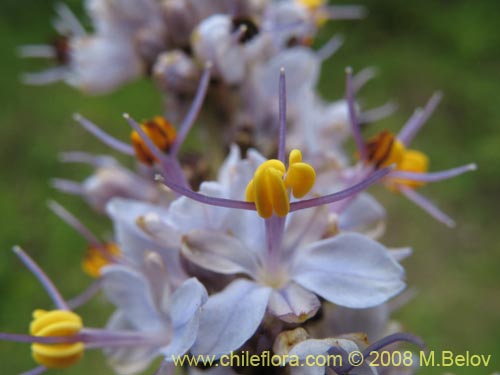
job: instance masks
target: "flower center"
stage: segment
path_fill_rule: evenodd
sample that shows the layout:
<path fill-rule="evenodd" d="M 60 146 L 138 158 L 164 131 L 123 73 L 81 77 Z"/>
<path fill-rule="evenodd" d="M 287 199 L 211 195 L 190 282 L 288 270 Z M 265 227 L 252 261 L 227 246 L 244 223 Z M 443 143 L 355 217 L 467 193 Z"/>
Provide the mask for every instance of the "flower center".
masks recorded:
<path fill-rule="evenodd" d="M 290 210 L 289 193 L 290 189 L 295 198 L 301 198 L 309 192 L 314 184 L 316 176 L 314 168 L 306 163 L 302 162 L 302 155 L 299 150 L 293 149 L 289 156 L 289 166 L 287 171 L 285 165 L 280 160 L 272 159 L 265 162 L 258 167 L 253 178 L 247 186 L 245 195 L 246 201 L 255 203 L 258 214 L 265 219 L 270 218 L 274 212 L 277 216 L 282 217 L 286 216 Z"/>
<path fill-rule="evenodd" d="M 146 121 L 141 124 L 141 127 L 146 134 L 158 148 L 166 153 L 169 151 L 176 138 L 176 131 L 173 125 L 164 118 L 160 116 L 156 116 L 152 120 Z M 140 161 L 148 165 L 153 165 L 156 160 L 156 158 L 137 132 L 133 131 L 131 134 L 131 142 L 137 157 Z"/>
<path fill-rule="evenodd" d="M 75 336 L 83 327 L 82 319 L 76 314 L 70 311 L 64 310 L 54 310 L 50 311 L 38 310 L 33 311 L 33 320 L 30 325 L 30 333 L 35 336 L 43 337 L 52 336 Z M 33 343 L 31 347 L 34 360 L 38 363 L 48 368 L 66 368 L 74 364 L 80 360 L 83 355 L 84 349 L 84 345 L 81 341 L 74 343 L 50 344 Z"/>

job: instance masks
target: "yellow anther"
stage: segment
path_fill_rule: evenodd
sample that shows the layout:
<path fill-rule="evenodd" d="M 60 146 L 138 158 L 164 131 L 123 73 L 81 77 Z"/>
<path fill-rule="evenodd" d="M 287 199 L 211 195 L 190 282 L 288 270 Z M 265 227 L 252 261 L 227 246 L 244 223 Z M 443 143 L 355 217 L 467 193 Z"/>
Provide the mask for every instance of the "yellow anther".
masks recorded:
<path fill-rule="evenodd" d="M 296 0 L 299 4 L 311 10 L 315 10 L 321 7 L 325 4 L 325 0 Z"/>
<path fill-rule="evenodd" d="M 395 137 L 391 132 L 385 130 L 369 140 L 366 146 L 368 157 L 368 162 L 374 164 L 377 168 L 381 168 L 389 166 L 393 164 L 399 164 L 403 158 L 403 156 L 406 151 L 404 144 Z"/>
<path fill-rule="evenodd" d="M 265 162 L 258 167 L 252 179 L 247 186 L 246 191 L 246 200 L 255 202 L 257 211 L 261 217 L 266 218 L 272 217 L 273 211 L 279 216 L 285 216 L 289 211 L 289 198 L 283 181 L 283 177 L 285 172 L 285 166 L 280 160 L 272 159 Z"/>
<path fill-rule="evenodd" d="M 105 266 L 111 263 L 114 257 L 120 256 L 121 252 L 119 248 L 115 243 L 109 243 L 104 246 L 106 247 L 97 248 L 92 246 L 87 249 L 87 253 L 85 257 L 82 262 L 82 267 L 85 272 L 89 275 L 93 277 L 98 278 L 101 273 L 101 269 Z"/>
<path fill-rule="evenodd" d="M 173 125 L 168 122 L 164 117 L 156 116 L 152 120 L 141 123 L 141 128 L 159 149 L 165 152 L 168 152 L 176 138 L 176 131 Z M 156 158 L 137 132 L 133 131 L 131 134 L 131 141 L 137 157 L 142 162 L 149 165 L 153 165 L 156 160 Z"/>
<path fill-rule="evenodd" d="M 285 180 L 285 186 L 291 190 L 294 197 L 296 198 L 300 198 L 307 194 L 311 189 L 315 182 L 316 174 L 313 167 L 306 163 L 302 162 L 302 155 L 300 151 L 296 149 L 293 149 L 289 156 L 289 165 Z"/>
<path fill-rule="evenodd" d="M 73 312 L 65 310 L 55 310 L 49 311 L 39 310 L 35 310 L 33 314 L 33 320 L 30 325 L 30 333 L 35 336 L 43 337 L 60 336 L 73 336 L 79 333 L 83 326 L 81 318 Z M 65 368 L 74 364 L 80 360 L 83 355 L 84 349 L 84 345 L 81 341 L 74 343 L 52 344 L 33 343 L 31 347 L 34 360 L 38 363 L 48 368 Z"/>
<path fill-rule="evenodd" d="M 401 172 L 424 173 L 428 171 L 429 160 L 427 156 L 419 151 L 413 150 L 409 149 L 411 150 L 406 150 L 401 161 L 397 165 L 396 170 Z M 422 186 L 426 182 L 403 179 L 390 179 L 388 183 L 389 188 L 393 190 L 397 191 L 397 185 L 403 185 L 407 186 L 411 188 L 416 188 Z"/>
<path fill-rule="evenodd" d="M 280 161 L 275 159 L 269 160 L 260 165 L 255 172 L 254 177 L 247 186 L 245 194 L 247 202 L 255 202 L 257 211 L 262 218 L 270 218 L 275 212 L 277 216 L 283 217 L 287 215 L 290 209 L 289 194 L 288 189 L 290 189 L 295 197 L 299 198 L 307 194 L 312 187 L 315 181 L 315 170 L 309 165 L 302 162 L 302 156 L 299 150 L 293 150 L 290 154 L 288 171 L 285 170 L 284 164 Z"/>

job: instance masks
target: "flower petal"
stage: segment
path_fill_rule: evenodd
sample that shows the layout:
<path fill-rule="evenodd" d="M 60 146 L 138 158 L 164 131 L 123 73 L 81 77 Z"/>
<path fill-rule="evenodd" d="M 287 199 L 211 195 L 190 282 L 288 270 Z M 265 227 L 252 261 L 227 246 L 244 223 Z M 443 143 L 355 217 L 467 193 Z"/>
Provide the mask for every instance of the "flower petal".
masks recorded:
<path fill-rule="evenodd" d="M 109 364 L 118 375 L 134 375 L 143 371 L 150 365 L 154 358 L 160 354 L 157 346 L 145 346 L 139 345 L 132 347 L 127 347 L 107 348 L 104 350 Z M 123 311 L 119 310 L 113 314 L 107 325 L 107 329 L 114 331 L 126 331 L 136 328 L 131 326 L 129 320 L 125 315 Z"/>
<path fill-rule="evenodd" d="M 188 351 L 195 341 L 198 331 L 200 315 L 202 306 L 206 301 L 208 297 L 205 287 L 194 277 L 185 281 L 175 292 L 172 297 L 171 304 L 170 314 L 173 330 L 172 340 L 166 348 L 162 349 L 162 353 L 165 355 L 167 360 L 171 360 L 173 356 L 182 354 Z"/>
<path fill-rule="evenodd" d="M 255 254 L 244 247 L 242 243 L 237 239 L 231 236 L 216 232 L 197 230 L 189 233 L 183 238 L 182 254 L 192 262 L 201 267 L 212 271 L 224 274 L 246 273 L 251 276 L 256 275 L 257 263 L 257 259 Z"/>
<path fill-rule="evenodd" d="M 331 302 L 345 307 L 358 308 L 365 308 L 379 305 L 398 293 L 406 286 L 403 281 L 404 270 L 392 257 L 386 248 L 380 244 L 361 235 L 353 233 L 347 233 L 313 244 L 307 249 L 296 263 L 296 267 L 293 278 L 297 283 L 323 297 Z"/>
<path fill-rule="evenodd" d="M 271 313 L 278 317 L 282 320 L 289 323 L 298 323 L 303 322 L 315 315 L 321 304 L 316 295 L 303 288 L 295 282 L 291 282 L 281 290 L 272 292 L 270 298 L 268 307 Z"/>
<path fill-rule="evenodd" d="M 150 287 L 144 276 L 140 273 L 124 266 L 120 265 L 110 265 L 102 269 L 102 287 L 109 300 L 121 310 L 131 326 L 140 331 L 156 331 L 165 329 L 165 323 L 162 319 L 160 313 L 154 304 Z"/>
<path fill-rule="evenodd" d="M 243 279 L 239 279 L 233 282 L 221 292 L 210 296 L 202 311 L 198 337 L 191 351 L 195 356 L 199 354 L 220 356 L 241 347 L 256 331 L 264 316 L 268 302 L 271 289 Z"/>
<path fill-rule="evenodd" d="M 365 230 L 372 227 L 377 223 L 385 219 L 386 215 L 385 209 L 370 195 L 365 193 L 362 193 L 353 200 L 346 208 L 339 217 L 339 225 L 342 230 Z"/>

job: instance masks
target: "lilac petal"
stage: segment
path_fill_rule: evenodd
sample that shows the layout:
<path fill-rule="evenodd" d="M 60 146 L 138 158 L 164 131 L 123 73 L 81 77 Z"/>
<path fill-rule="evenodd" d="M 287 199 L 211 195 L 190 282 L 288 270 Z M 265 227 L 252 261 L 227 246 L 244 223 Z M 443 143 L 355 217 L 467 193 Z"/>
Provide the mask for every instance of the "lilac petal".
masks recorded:
<path fill-rule="evenodd" d="M 388 101 L 388 102 L 378 107 L 367 110 L 363 112 L 360 116 L 360 123 L 370 123 L 378 121 L 387 117 L 394 113 L 398 109 L 398 105 L 392 101 Z"/>
<path fill-rule="evenodd" d="M 344 38 L 341 34 L 337 34 L 332 36 L 329 41 L 320 48 L 317 52 L 318 57 L 321 61 L 325 61 L 338 51 L 343 44 L 344 42 Z"/>
<path fill-rule="evenodd" d="M 23 74 L 21 78 L 24 83 L 30 85 L 44 85 L 49 84 L 63 80 L 66 76 L 68 72 L 66 66 L 62 66 L 53 68 L 37 73 L 27 73 Z"/>
<path fill-rule="evenodd" d="M 367 160 L 367 153 L 365 143 L 363 138 L 361 132 L 359 121 L 356 114 L 355 104 L 354 91 L 352 80 L 352 69 L 347 67 L 346 72 L 346 98 L 348 106 L 351 126 L 352 132 L 357 149 L 360 155 L 361 160 Z"/>
<path fill-rule="evenodd" d="M 185 197 L 173 201 L 169 208 L 169 221 L 183 233 L 198 229 L 209 229 L 220 230 L 223 226 L 227 216 L 233 211 L 226 208 L 201 204 L 198 202 Z M 214 198 L 222 198 L 225 194 L 225 188 L 216 182 L 208 181 L 210 182 L 203 182 L 200 187 L 200 194 Z"/>
<path fill-rule="evenodd" d="M 155 250 L 164 253 L 168 250 L 164 248 L 161 244 L 157 243 L 155 238 L 148 233 L 140 226 L 142 218 L 149 214 L 155 214 L 159 216 L 166 215 L 168 211 L 163 207 L 143 202 L 119 198 L 114 198 L 106 205 L 106 210 L 114 225 L 115 239 L 125 259 L 129 260 L 140 266 L 143 265 L 145 252 L 149 250 Z"/>
<path fill-rule="evenodd" d="M 413 139 L 435 110 L 442 98 L 442 92 L 435 92 L 432 96 L 427 103 L 423 111 L 416 112 L 404 126 L 398 134 L 397 137 L 405 146 L 409 146 Z"/>
<path fill-rule="evenodd" d="M 451 228 L 455 226 L 455 221 L 443 212 L 433 203 L 414 189 L 402 185 L 398 185 L 398 190 L 406 197 L 429 214 L 437 220 Z"/>
<path fill-rule="evenodd" d="M 206 303 L 208 296 L 205 288 L 196 278 L 192 278 L 185 281 L 175 292 L 172 297 L 170 312 L 171 321 L 173 330 L 172 339 L 168 346 L 163 349 L 161 353 L 165 355 L 167 360 L 171 360 L 173 355 L 181 355 L 188 351 L 195 341 L 198 331 L 201 308 L 204 303 Z"/>
<path fill-rule="evenodd" d="M 138 344 L 133 346 L 119 347 L 109 347 L 104 349 L 108 363 L 118 375 L 133 375 L 145 370 L 151 363 L 155 357 L 159 356 L 159 349 L 157 345 L 142 345 Z M 110 331 L 129 331 L 135 327 L 131 325 L 124 312 L 119 310 L 113 314 L 107 326 Z"/>
<path fill-rule="evenodd" d="M 389 249 L 390 255 L 398 262 L 400 262 L 409 257 L 413 252 L 412 248 L 408 247 L 405 247 L 401 248 L 397 248 Z"/>
<path fill-rule="evenodd" d="M 176 156 L 180 148 L 184 142 L 187 135 L 194 124 L 196 118 L 201 108 L 206 95 L 207 90 L 210 82 L 210 71 L 213 65 L 209 62 L 205 65 L 205 69 L 200 81 L 196 94 L 190 109 L 179 129 L 176 139 L 171 148 L 170 153 L 172 157 Z"/>
<path fill-rule="evenodd" d="M 429 182 L 435 182 L 444 180 L 452 178 L 467 172 L 477 170 L 476 164 L 469 164 L 447 170 L 438 172 L 424 173 L 420 173 L 399 171 L 395 170 L 389 174 L 388 178 L 395 179 L 405 179 L 414 181 Z"/>
<path fill-rule="evenodd" d="M 337 5 L 333 6 L 329 6 L 326 8 L 328 13 L 328 18 L 331 20 L 360 19 L 366 17 L 367 13 L 367 9 L 363 6 L 351 5 Z"/>
<path fill-rule="evenodd" d="M 349 198 L 366 189 L 390 173 L 394 169 L 391 167 L 381 169 L 373 173 L 368 177 L 362 181 L 345 189 L 335 193 L 326 195 L 321 197 L 298 201 L 290 204 L 290 212 L 298 210 L 336 202 Z"/>
<path fill-rule="evenodd" d="M 81 163 L 88 164 L 96 168 L 102 167 L 115 166 L 120 166 L 116 159 L 110 156 L 106 155 L 95 155 L 90 153 L 78 151 L 71 151 L 69 152 L 63 152 L 59 154 L 59 160 L 64 163 Z"/>
<path fill-rule="evenodd" d="M 383 206 L 374 198 L 368 194 L 362 193 L 352 200 L 352 201 L 343 211 L 339 216 L 339 227 L 344 230 L 359 230 L 363 231 L 386 218 L 386 212 Z"/>
<path fill-rule="evenodd" d="M 291 282 L 282 289 L 272 292 L 269 301 L 268 309 L 271 313 L 287 323 L 302 323 L 316 314 L 321 304 L 316 295 L 303 288 L 295 282 Z"/>
<path fill-rule="evenodd" d="M 170 315 L 173 326 L 181 326 L 189 322 L 189 321 L 200 309 L 203 304 L 206 303 L 208 296 L 205 287 L 195 278 L 190 278 L 178 287 L 172 296 L 170 310 Z"/>
<path fill-rule="evenodd" d="M 182 253 L 187 259 L 201 267 L 218 273 L 227 274 L 244 273 L 255 278 L 257 272 L 258 262 L 255 254 L 244 247 L 238 239 L 228 235 L 211 231 L 197 230 L 191 232 L 184 236 L 183 242 Z"/>
<path fill-rule="evenodd" d="M 55 22 L 54 26 L 61 34 L 65 34 L 69 33 L 71 36 L 78 37 L 82 37 L 86 35 L 86 31 L 78 19 L 75 15 L 67 5 L 63 3 L 58 3 L 56 6 L 56 11 L 59 17 Z"/>
<path fill-rule="evenodd" d="M 255 333 L 264 316 L 270 295 L 271 289 L 243 279 L 238 279 L 225 288 L 222 292 L 212 295 L 204 306 L 202 312 L 198 337 L 191 351 L 195 356 L 199 354 L 221 356 L 239 348 Z"/>
<path fill-rule="evenodd" d="M 121 311 L 134 329 L 142 331 L 160 331 L 165 329 L 165 325 L 157 308 L 154 304 L 151 289 L 145 277 L 140 273 L 124 266 L 120 265 L 111 265 L 103 268 L 102 273 L 102 287 L 109 300 Z"/>
<path fill-rule="evenodd" d="M 18 48 L 18 53 L 21 58 L 55 58 L 56 56 L 55 50 L 53 46 L 47 45 L 23 45 Z"/>
<path fill-rule="evenodd" d="M 391 256 L 385 247 L 376 242 L 356 233 L 347 233 L 338 235 L 332 238 L 314 243 L 308 249 L 304 249 L 301 257 L 297 260 L 293 276 L 294 280 L 307 289 L 340 306 L 355 308 L 365 308 L 379 305 L 400 292 L 405 286 L 404 279 L 404 270 Z"/>
<path fill-rule="evenodd" d="M 373 67 L 368 67 L 363 69 L 355 75 L 354 76 L 352 80 L 353 87 L 354 93 L 356 93 L 377 75 L 377 69 Z"/>
<path fill-rule="evenodd" d="M 129 144 L 123 142 L 113 137 L 104 131 L 95 124 L 81 115 L 77 113 L 73 115 L 74 120 L 78 122 L 82 127 L 102 142 L 110 147 L 115 150 L 127 155 L 134 155 L 135 153 L 133 147 Z"/>
<path fill-rule="evenodd" d="M 282 250 L 284 257 L 286 257 L 292 254 L 304 245 L 308 244 L 321 239 L 329 224 L 328 215 L 328 210 L 326 206 L 319 206 L 312 209 L 293 212 L 292 214 L 288 215 L 283 242 Z"/>
<path fill-rule="evenodd" d="M 29 269 L 42 285 L 58 309 L 69 310 L 69 308 L 66 302 L 61 295 L 53 283 L 43 271 L 28 254 L 23 251 L 19 246 L 15 246 L 13 249 L 14 252 L 28 269 Z"/>
<path fill-rule="evenodd" d="M 381 305 L 369 308 L 359 309 L 355 309 L 338 306 L 337 305 L 331 314 L 332 319 L 328 322 L 330 327 L 334 330 L 336 334 L 348 334 L 354 332 L 361 332 L 367 334 L 369 340 L 371 341 L 378 340 L 384 333 L 386 331 L 390 316 L 390 310 L 387 304 L 381 304 Z"/>
<path fill-rule="evenodd" d="M 77 195 L 82 195 L 84 194 L 84 190 L 81 184 L 77 182 L 69 180 L 63 179 L 55 178 L 51 180 L 51 184 L 55 189 L 68 194 Z"/>
<path fill-rule="evenodd" d="M 327 338 L 325 339 L 308 339 L 298 343 L 288 352 L 289 357 L 296 356 L 303 361 L 309 356 L 320 356 L 322 355 L 327 356 L 332 348 L 336 348 L 343 353 L 347 353 L 358 349 L 357 345 L 351 340 L 331 338 Z M 320 375 L 325 374 L 325 366 L 295 366 L 291 368 L 293 375 L 299 375 L 303 374 L 306 375 L 310 374 L 315 375 Z"/>

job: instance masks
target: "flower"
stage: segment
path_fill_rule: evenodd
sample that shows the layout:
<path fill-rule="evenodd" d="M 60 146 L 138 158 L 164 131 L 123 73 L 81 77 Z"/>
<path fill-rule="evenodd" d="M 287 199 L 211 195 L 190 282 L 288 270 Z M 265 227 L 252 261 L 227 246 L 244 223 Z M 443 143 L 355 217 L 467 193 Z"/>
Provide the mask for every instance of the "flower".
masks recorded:
<path fill-rule="evenodd" d="M 352 80 L 352 71 L 349 67 L 346 71 L 347 78 L 346 89 L 346 97 L 348 104 L 352 131 L 361 161 L 365 166 L 360 171 L 361 176 L 368 171 L 389 165 L 394 164 L 396 168 L 381 181 L 389 186 L 391 190 L 400 192 L 439 221 L 451 227 L 454 226 L 454 221 L 450 218 L 431 202 L 415 190 L 428 182 L 435 182 L 451 178 L 470 171 L 476 170 L 476 164 L 469 164 L 443 171 L 428 173 L 427 169 L 429 164 L 428 157 L 420 151 L 407 149 L 414 137 L 422 127 L 435 109 L 441 99 L 441 94 L 437 93 L 432 96 L 423 110 L 417 110 L 396 136 L 387 131 L 381 133 L 366 143 L 362 137 L 358 119 L 356 115 L 354 103 L 354 90 Z"/>
<path fill-rule="evenodd" d="M 102 286 L 109 300 L 119 308 L 111 318 L 106 329 L 97 329 L 84 327 L 81 317 L 73 312 L 50 280 L 32 259 L 17 246 L 14 251 L 39 280 L 51 297 L 56 307 L 53 311 L 35 310 L 30 328 L 31 335 L 0 333 L 0 340 L 27 342 L 32 343 L 33 358 L 40 365 L 33 372 L 39 374 L 50 368 L 64 368 L 72 366 L 82 358 L 84 350 L 102 348 L 107 354 L 111 364 L 119 374 L 134 374 L 146 368 L 157 355 L 165 355 L 167 360 L 176 355 L 181 355 L 188 351 L 197 336 L 201 308 L 208 297 L 205 288 L 194 278 L 188 279 L 173 291 L 162 288 L 158 289 L 151 281 L 163 278 L 164 268 L 151 266 L 147 277 L 140 272 L 122 265 L 109 265 L 102 270 Z"/>
<path fill-rule="evenodd" d="M 315 314 L 320 304 L 317 295 L 340 305 L 359 308 L 373 306 L 384 302 L 404 288 L 403 270 L 383 246 L 359 234 L 345 233 L 323 239 L 328 232 L 328 210 L 323 205 L 348 197 L 362 189 L 373 180 L 364 182 L 343 192 L 288 204 L 287 186 L 298 196 L 305 195 L 312 186 L 314 171 L 312 167 L 302 162 L 300 152 L 292 150 L 287 175 L 283 164 L 285 128 L 284 113 L 282 109 L 278 160 L 263 161 L 247 188 L 247 198 L 255 198 L 256 204 L 241 201 L 232 197 L 233 185 L 240 187 L 239 196 L 243 195 L 242 175 L 253 174 L 247 161 L 231 156 L 232 163 L 225 163 L 228 179 L 222 173 L 221 183 L 202 183 L 201 194 L 182 188 L 166 177 L 163 182 L 173 190 L 185 196 L 170 205 L 164 227 L 176 226 L 182 235 L 182 254 L 199 267 L 221 274 L 246 275 L 250 280 L 239 277 L 222 291 L 210 297 L 203 311 L 199 337 L 191 351 L 196 353 L 221 355 L 239 347 L 254 333 L 261 321 L 266 309 L 285 321 L 302 322 Z M 282 71 L 280 89 L 281 107 L 284 110 L 284 74 Z M 156 233 L 162 232 L 158 221 L 153 221 L 156 226 Z M 150 149 L 156 156 L 160 152 L 155 146 Z M 185 223 L 176 219 L 180 215 L 186 218 Z M 254 156 L 253 160 L 263 160 L 262 156 Z M 237 208 L 243 208 L 247 212 L 238 212 Z M 195 198 L 199 203 L 188 200 Z M 311 207 L 315 209 L 301 211 Z M 272 214 L 274 209 L 278 216 Z"/>

